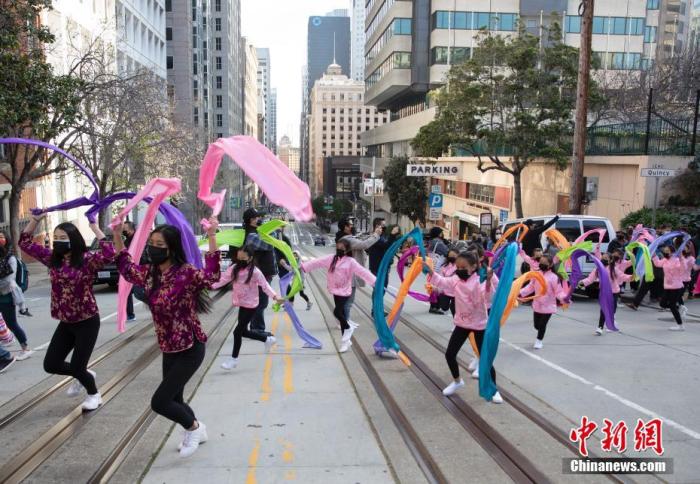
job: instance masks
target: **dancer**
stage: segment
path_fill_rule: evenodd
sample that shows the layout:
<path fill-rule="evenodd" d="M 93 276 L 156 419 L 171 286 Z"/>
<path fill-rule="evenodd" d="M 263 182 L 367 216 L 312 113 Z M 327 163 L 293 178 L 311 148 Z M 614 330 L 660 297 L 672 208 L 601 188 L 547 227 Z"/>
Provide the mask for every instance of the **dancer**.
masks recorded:
<path fill-rule="evenodd" d="M 208 437 L 205 424 L 197 419 L 194 412 L 184 401 L 183 395 L 184 387 L 200 366 L 204 358 L 207 338 L 197 314 L 209 311 L 210 301 L 204 290 L 211 287 L 220 279 L 220 255 L 217 249 L 216 236 L 218 225 L 217 217 L 210 217 L 208 230 L 209 250 L 205 256 L 205 267 L 201 271 L 187 263 L 180 232 L 176 227 L 169 225 L 158 226 L 149 235 L 147 251 L 151 264 L 145 265 L 135 264 L 124 246 L 121 235 L 123 228 L 121 224 L 114 226 L 113 240 L 117 254 L 117 266 L 120 273 L 128 282 L 144 287 L 152 317 L 158 342 L 163 355 L 163 380 L 151 398 L 151 408 L 157 413 L 181 425 L 185 431 L 179 448 L 180 456 L 185 457 L 192 455 Z"/>
<path fill-rule="evenodd" d="M 300 272 L 302 285 L 302 289 L 297 293 L 300 297 L 306 301 L 306 310 L 310 311 L 313 305 L 313 304 L 310 300 L 309 296 L 303 291 L 304 285 L 304 276 L 303 272 Z M 293 254 L 299 267 L 301 264 L 301 258 L 300 254 L 296 251 L 294 251 Z M 294 300 L 294 297 L 289 298 L 289 302 L 293 304 Z M 287 296 L 291 290 L 291 283 L 287 290 Z M 291 271 L 291 265 L 290 268 Z"/>
<path fill-rule="evenodd" d="M 687 245 L 682 251 L 681 260 L 684 270 L 683 280 L 684 290 L 681 295 L 679 305 L 680 303 L 679 312 L 684 319 L 687 315 L 688 310 L 683 299 L 683 296 L 687 290 L 690 298 L 692 298 L 693 287 L 692 284 L 692 275 L 695 262 L 695 258 L 692 254 L 690 249 Z"/>
<path fill-rule="evenodd" d="M 323 268 L 328 270 L 327 279 L 327 289 L 333 295 L 335 306 L 333 314 L 340 323 L 341 329 L 341 344 L 339 350 L 340 354 L 346 352 L 352 344 L 351 338 L 356 326 L 350 325 L 346 315 L 346 308 L 353 289 L 352 283 L 354 277 L 360 278 L 373 288 L 376 280 L 374 275 L 350 255 L 351 245 L 346 238 L 341 238 L 336 244 L 336 254 L 315 259 L 303 263 L 301 267 L 304 272 L 310 272 L 314 270 Z"/>
<path fill-rule="evenodd" d="M 532 348 L 537 349 L 543 349 L 543 341 L 548 323 L 552 315 L 556 313 L 558 308 L 557 301 L 563 301 L 566 296 L 559 277 L 552 269 L 552 259 L 547 255 L 541 255 L 538 261 L 531 258 L 522 250 L 521 255 L 525 261 L 530 265 L 531 270 L 541 272 L 546 282 L 546 290 L 545 295 L 535 298 L 532 304 L 534 329 L 537 331 L 537 336 Z M 541 285 L 536 279 L 522 289 L 519 295 L 521 299 L 534 293 L 539 294 L 541 290 Z"/>
<path fill-rule="evenodd" d="M 445 264 L 440 268 L 439 273 L 442 277 L 447 278 L 454 276 L 456 269 L 456 262 L 459 252 L 454 248 L 449 248 L 445 262 Z M 455 312 L 455 294 L 451 287 L 441 292 L 438 297 L 438 303 L 441 310 L 445 311 L 449 310 L 454 318 Z"/>
<path fill-rule="evenodd" d="M 685 276 L 685 265 L 681 259 L 672 255 L 672 247 L 665 245 L 662 249 L 663 258 L 659 259 L 655 253 L 652 258 L 654 266 L 663 269 L 663 278 L 664 296 L 663 294 L 664 307 L 668 307 L 671 311 L 676 322 L 676 325 L 667 328 L 672 331 L 684 331 L 683 321 L 679 309 L 679 305 L 684 293 L 684 287 L 683 280 Z"/>
<path fill-rule="evenodd" d="M 31 316 L 24 303 L 25 300 L 22 291 L 16 282 L 16 274 L 18 267 L 18 260 L 11 250 L 12 244 L 5 232 L 0 231 L 0 312 L 8 327 L 14 335 L 21 347 L 20 353 L 16 355 L 16 360 L 21 361 L 30 357 L 33 353 L 29 346 L 26 334 L 20 325 L 17 318 L 17 311 L 19 308 L 19 313 L 26 316 Z"/>
<path fill-rule="evenodd" d="M 229 370 L 236 368 L 243 337 L 259 341 L 265 343 L 265 351 L 269 352 L 276 341 L 274 335 L 266 336 L 258 332 L 250 331 L 248 327 L 255 313 L 259 303 L 258 298 L 259 288 L 278 303 L 284 300 L 274 292 L 262 273 L 253 263 L 254 251 L 252 247 L 246 246 L 238 250 L 235 265 L 231 266 L 222 276 L 219 282 L 214 285 L 213 290 L 224 286 L 232 281 L 232 304 L 239 308 L 237 325 L 233 332 L 234 341 L 232 355 L 221 364 L 222 369 Z"/>
<path fill-rule="evenodd" d="M 93 284 L 97 272 L 114 259 L 114 249 L 95 222 L 90 224 L 91 229 L 100 242 L 100 251 L 92 253 L 88 251 L 84 239 L 76 226 L 68 222 L 59 224 L 53 231 L 53 251 L 32 241 L 33 234 L 39 222 L 45 218 L 46 213 L 32 218 L 20 237 L 19 246 L 27 254 L 48 267 L 51 285 L 51 316 L 60 321 L 53 335 L 44 359 L 44 369 L 47 373 L 69 375 L 76 378 L 66 392 L 70 396 L 76 396 L 81 393 L 81 386 L 87 390 L 87 396 L 82 405 L 83 410 L 90 411 L 96 409 L 103 403 L 95 381 L 95 372 L 87 368 L 100 329 L 100 317 L 93 291 Z M 64 360 L 72 350 L 72 356 L 69 364 Z"/>
<path fill-rule="evenodd" d="M 625 270 L 632 264 L 627 260 L 623 260 L 623 256 L 622 249 L 613 249 L 612 253 L 605 253 L 601 255 L 601 261 L 603 265 L 608 268 L 607 273 L 612 290 L 613 298 L 613 314 L 616 314 L 622 284 L 631 281 L 633 276 L 629 274 L 625 274 Z M 587 287 L 594 282 L 599 280 L 598 270 L 594 269 L 587 278 L 579 282 L 579 287 L 583 288 Z M 594 333 L 599 336 L 603 334 L 605 319 L 604 313 L 601 308 L 600 312 L 598 326 Z"/>
<path fill-rule="evenodd" d="M 457 257 L 455 275 L 450 277 L 441 276 L 428 267 L 432 276 L 431 283 L 442 291 L 449 290 L 454 291 L 456 312 L 454 319 L 455 326 L 449 341 L 445 356 L 453 380 L 443 391 L 443 395 L 448 396 L 453 394 L 460 388 L 464 386 L 464 382 L 460 376 L 457 354 L 468 338 L 470 333 L 474 334 L 478 350 L 481 351 L 486 326 L 488 318 L 486 301 L 492 298 L 499 279 L 489 270 L 484 283 L 480 283 L 478 271 L 479 267 L 479 260 L 477 254 L 473 252 L 463 252 Z M 492 402 L 498 404 L 504 402 L 498 390 L 493 397 Z M 495 369 L 491 367 L 491 376 L 495 384 L 496 378 Z"/>

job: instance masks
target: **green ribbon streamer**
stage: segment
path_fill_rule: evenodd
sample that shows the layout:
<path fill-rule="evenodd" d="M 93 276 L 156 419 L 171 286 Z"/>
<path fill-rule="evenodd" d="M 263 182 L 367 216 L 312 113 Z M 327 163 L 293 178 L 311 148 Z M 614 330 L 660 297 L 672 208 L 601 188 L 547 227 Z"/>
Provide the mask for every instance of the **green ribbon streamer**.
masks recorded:
<path fill-rule="evenodd" d="M 217 240 L 217 246 L 220 247 L 224 245 L 228 245 L 239 248 L 243 246 L 245 241 L 245 229 L 229 229 L 220 232 L 216 234 Z M 198 244 L 200 247 L 204 246 L 208 244 L 208 238 L 202 238 Z"/>
<path fill-rule="evenodd" d="M 644 277 L 647 282 L 651 282 L 654 280 L 653 267 L 650 252 L 648 246 L 640 242 L 632 242 L 626 246 L 625 251 L 632 263 L 634 281 L 639 279 L 635 269 L 637 267 L 636 260 L 634 253 L 634 249 L 639 248 L 642 253 L 642 258 L 644 262 L 644 268 L 645 272 Z"/>
<path fill-rule="evenodd" d="M 292 250 L 290 246 L 282 240 L 274 238 L 270 234 L 278 229 L 287 225 L 284 221 L 275 219 L 267 222 L 257 228 L 257 232 L 262 240 L 281 252 L 286 258 L 293 270 L 294 276 L 289 294 L 284 298 L 287 300 L 295 295 L 303 289 L 300 269 Z M 272 307 L 275 312 L 279 311 L 281 305 L 275 302 Z"/>
<path fill-rule="evenodd" d="M 557 272 L 563 280 L 570 280 L 564 264 L 565 261 L 571 258 L 572 254 L 577 250 L 583 250 L 590 253 L 593 249 L 593 241 L 585 241 L 571 246 L 558 252 L 556 255 L 560 262 Z"/>

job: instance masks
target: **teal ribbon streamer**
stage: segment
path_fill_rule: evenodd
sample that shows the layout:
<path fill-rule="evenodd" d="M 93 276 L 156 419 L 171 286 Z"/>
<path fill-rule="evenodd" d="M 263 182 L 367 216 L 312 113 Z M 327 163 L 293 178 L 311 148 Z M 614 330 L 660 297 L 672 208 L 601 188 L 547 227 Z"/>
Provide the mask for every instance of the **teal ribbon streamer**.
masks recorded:
<path fill-rule="evenodd" d="M 492 301 L 491 309 L 486 328 L 479 359 L 479 395 L 488 401 L 492 400 L 497 388 L 490 374 L 497 352 L 500 336 L 500 321 L 505 310 L 515 275 L 516 261 L 518 253 L 518 246 L 517 242 L 511 242 L 505 250 L 505 259 L 495 294 Z"/>

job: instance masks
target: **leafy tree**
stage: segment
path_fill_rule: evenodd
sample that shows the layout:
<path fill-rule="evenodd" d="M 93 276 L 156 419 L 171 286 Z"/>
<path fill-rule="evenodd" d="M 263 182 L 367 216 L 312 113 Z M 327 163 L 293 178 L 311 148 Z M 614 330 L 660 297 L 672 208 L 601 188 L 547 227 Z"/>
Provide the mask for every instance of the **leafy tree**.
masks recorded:
<path fill-rule="evenodd" d="M 0 136 L 31 138 L 46 141 L 53 141 L 61 148 L 67 149 L 74 135 L 69 129 L 80 118 L 80 104 L 88 87 L 76 74 L 83 59 L 71 65 L 66 75 L 56 75 L 44 57 L 43 47 L 54 42 L 54 37 L 45 26 L 39 26 L 38 15 L 42 10 L 51 8 L 51 0 L 0 0 L 0 104 Z M 22 190 L 31 182 L 64 170 L 65 166 L 56 160 L 56 156 L 41 149 L 29 148 L 23 145 L 5 145 L 1 160 L 0 178 L 11 186 L 9 198 L 10 227 L 13 240 L 17 240 L 19 233 L 19 207 Z"/>
<path fill-rule="evenodd" d="M 652 227 L 653 213 L 653 208 L 644 207 L 644 208 L 631 212 L 624 217 L 620 222 L 620 227 L 636 226 L 637 224 L 641 224 L 647 227 Z M 680 216 L 677 214 L 667 210 L 657 209 L 656 226 L 667 225 L 674 227 L 678 227 L 680 223 Z"/>
<path fill-rule="evenodd" d="M 340 199 L 336 198 L 333 202 L 333 211 L 331 215 L 332 222 L 338 222 L 342 218 L 352 213 L 353 207 L 352 202 L 346 199 Z"/>
<path fill-rule="evenodd" d="M 383 171 L 382 176 L 384 182 L 385 190 L 389 197 L 392 212 L 409 217 L 411 220 L 425 222 L 427 198 L 426 178 L 422 177 L 410 177 L 406 175 L 406 168 L 409 163 L 409 158 L 405 157 L 393 157 Z"/>
<path fill-rule="evenodd" d="M 481 32 L 472 58 L 460 65 L 453 66 L 448 74 L 446 86 L 440 89 L 435 96 L 439 114 L 433 122 L 423 127 L 413 142 L 416 151 L 433 156 L 450 148 L 461 148 L 478 159 L 477 169 L 483 173 L 491 170 L 502 171 L 513 176 L 516 217 L 523 217 L 521 177 L 523 170 L 535 159 L 544 159 L 557 164 L 561 169 L 566 166 L 570 157 L 578 66 L 578 50 L 563 43 L 559 25 L 555 21 L 549 29 L 543 33 L 543 39 L 528 33 L 521 23 L 518 35 L 507 37 Z"/>
<path fill-rule="evenodd" d="M 323 195 L 320 195 L 313 199 L 312 200 L 312 207 L 315 214 L 318 219 L 323 219 L 327 217 L 327 213 L 325 209 L 325 199 Z"/>

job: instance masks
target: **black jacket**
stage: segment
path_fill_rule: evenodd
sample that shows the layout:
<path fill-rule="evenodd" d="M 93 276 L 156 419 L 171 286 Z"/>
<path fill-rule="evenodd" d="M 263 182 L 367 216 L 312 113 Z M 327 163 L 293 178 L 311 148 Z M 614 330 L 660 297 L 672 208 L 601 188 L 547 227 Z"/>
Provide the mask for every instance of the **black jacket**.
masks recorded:
<path fill-rule="evenodd" d="M 531 258 L 535 249 L 542 249 L 541 240 L 542 234 L 551 227 L 559 220 L 559 216 L 557 215 L 549 221 L 541 226 L 530 229 L 523 239 L 522 244 L 523 251 Z"/>
<path fill-rule="evenodd" d="M 399 234 L 391 234 L 387 235 L 382 235 L 377 242 L 366 251 L 369 258 L 369 270 L 376 276 L 378 272 L 380 263 L 390 246 L 399 238 Z M 389 265 L 389 268 L 392 264 L 394 259 Z"/>
<path fill-rule="evenodd" d="M 289 271 L 284 268 L 280 263 L 281 259 L 286 261 L 289 262 L 282 252 L 275 248 L 274 250 L 277 266 L 278 274 L 280 278 L 286 275 Z M 291 247 L 291 242 L 289 238 L 282 234 L 281 240 Z"/>
<path fill-rule="evenodd" d="M 274 248 L 268 244 L 261 241 L 255 227 L 245 227 L 246 239 L 245 243 L 254 246 L 254 261 L 255 265 L 263 274 L 269 280 L 277 274 L 277 264 L 276 264 Z"/>

